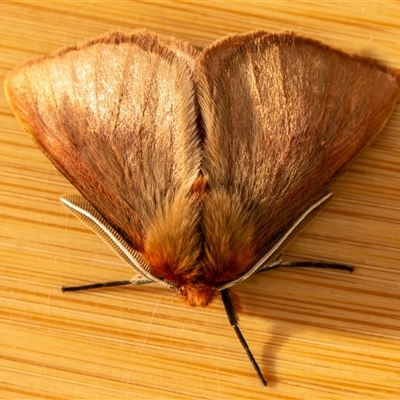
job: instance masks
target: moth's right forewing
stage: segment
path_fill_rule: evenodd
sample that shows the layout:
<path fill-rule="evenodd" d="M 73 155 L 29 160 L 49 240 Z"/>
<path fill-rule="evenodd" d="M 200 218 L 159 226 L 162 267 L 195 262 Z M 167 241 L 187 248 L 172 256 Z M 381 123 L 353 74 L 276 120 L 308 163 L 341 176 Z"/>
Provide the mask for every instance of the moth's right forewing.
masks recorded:
<path fill-rule="evenodd" d="M 198 109 L 192 74 L 198 52 L 186 44 L 151 33 L 140 31 L 129 35 L 115 33 L 75 46 L 69 47 L 54 54 L 28 63 L 10 73 L 6 82 L 6 92 L 14 112 L 39 146 L 53 163 L 129 243 L 132 248 L 143 252 L 150 257 L 156 253 L 161 256 L 160 264 L 167 257 L 173 258 L 181 251 L 194 258 L 199 247 L 198 222 L 198 205 L 193 201 L 188 201 L 190 189 L 199 172 L 201 158 L 197 127 Z"/>
<path fill-rule="evenodd" d="M 203 168 L 209 180 L 210 194 L 204 204 L 202 223 L 211 281 L 230 280 L 245 270 L 268 244 L 317 200 L 354 160 L 368 143 L 377 135 L 390 115 L 399 95 L 399 80 L 396 72 L 380 66 L 365 58 L 349 56 L 312 40 L 289 34 L 274 35 L 259 31 L 243 35 L 233 35 L 217 42 L 204 51 L 199 62 L 200 101 L 205 131 L 205 139 Z"/>

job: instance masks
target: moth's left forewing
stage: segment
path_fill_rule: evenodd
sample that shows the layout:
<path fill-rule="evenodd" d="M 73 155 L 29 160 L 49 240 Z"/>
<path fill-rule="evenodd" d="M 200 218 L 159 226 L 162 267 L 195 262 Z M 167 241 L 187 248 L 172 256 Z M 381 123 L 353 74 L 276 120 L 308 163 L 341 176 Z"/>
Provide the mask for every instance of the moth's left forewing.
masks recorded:
<path fill-rule="evenodd" d="M 8 74 L 5 84 L 8 99 L 16 115 L 38 145 L 55 165 L 116 230 L 134 250 L 141 252 L 148 263 L 152 265 L 154 275 L 162 277 L 165 272 L 172 277 L 192 268 L 199 253 L 199 204 L 190 191 L 199 173 L 201 157 L 197 125 L 198 109 L 194 83 L 192 77 L 198 53 L 194 48 L 180 41 L 145 31 L 136 31 L 131 34 L 112 33 L 57 52 L 24 64 Z"/>
<path fill-rule="evenodd" d="M 199 62 L 198 74 L 201 111 L 205 129 L 203 170 L 209 180 L 210 193 L 204 202 L 202 220 L 205 252 L 211 280 L 218 281 L 230 280 L 246 271 L 273 239 L 294 223 L 298 217 L 328 191 L 329 187 L 346 169 L 381 129 L 390 115 L 399 95 L 398 74 L 365 58 L 349 56 L 312 40 L 289 34 L 274 34 L 258 31 L 248 34 L 231 36 L 217 42 L 204 51 Z"/>

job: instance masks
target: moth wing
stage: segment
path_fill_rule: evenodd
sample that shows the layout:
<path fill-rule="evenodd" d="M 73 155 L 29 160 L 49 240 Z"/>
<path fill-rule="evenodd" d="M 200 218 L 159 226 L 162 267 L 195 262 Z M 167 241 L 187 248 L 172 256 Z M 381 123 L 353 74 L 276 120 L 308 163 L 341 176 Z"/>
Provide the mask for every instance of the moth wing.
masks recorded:
<path fill-rule="evenodd" d="M 217 42 L 203 52 L 199 62 L 200 105 L 205 131 L 203 170 L 209 181 L 210 194 L 205 201 L 202 220 L 208 279 L 213 282 L 229 281 L 241 274 L 265 252 L 274 240 L 306 210 L 327 192 L 329 187 L 346 169 L 379 132 L 390 115 L 399 95 L 398 74 L 365 58 L 347 55 L 314 41 L 290 34 L 271 34 L 258 31 L 250 34 L 232 36 Z"/>
<path fill-rule="evenodd" d="M 180 253 L 182 246 L 189 255 L 198 247 L 196 232 L 198 206 L 187 200 L 189 191 L 198 173 L 201 159 L 196 122 L 198 111 L 192 76 L 198 54 L 196 50 L 181 42 L 144 31 L 139 31 L 129 35 L 115 33 L 75 46 L 68 47 L 58 52 L 27 63 L 11 72 L 7 77 L 5 86 L 8 99 L 15 114 L 38 145 L 52 162 L 127 241 L 133 249 L 149 253 L 160 245 L 162 251 Z M 187 240 L 176 241 L 174 236 L 183 234 Z"/>

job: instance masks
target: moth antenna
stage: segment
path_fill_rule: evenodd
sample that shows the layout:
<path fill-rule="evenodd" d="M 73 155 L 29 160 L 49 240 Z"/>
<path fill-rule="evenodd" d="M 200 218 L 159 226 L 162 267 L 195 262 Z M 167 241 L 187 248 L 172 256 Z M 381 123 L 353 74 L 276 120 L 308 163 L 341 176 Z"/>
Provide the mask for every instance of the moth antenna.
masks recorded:
<path fill-rule="evenodd" d="M 218 287 L 217 290 L 222 290 L 227 289 L 245 280 L 255 273 L 264 269 L 264 264 L 271 266 L 280 265 L 280 256 L 274 256 L 290 243 L 293 239 L 303 228 L 321 209 L 333 194 L 331 191 L 322 197 L 308 208 L 273 244 L 268 250 L 247 272 L 235 279 Z"/>
<path fill-rule="evenodd" d="M 94 232 L 122 258 L 125 262 L 150 281 L 158 283 L 163 286 L 176 291 L 176 287 L 169 283 L 152 275 L 150 270 L 150 266 L 144 261 L 140 253 L 132 249 L 130 245 L 125 240 L 102 215 L 98 212 L 94 206 L 83 197 L 74 195 L 65 195 L 60 198 L 61 204 L 76 217 Z"/>
<path fill-rule="evenodd" d="M 230 295 L 228 289 L 222 289 L 221 292 L 221 296 L 230 325 L 232 326 L 237 336 L 249 359 L 260 381 L 263 386 L 267 386 L 267 382 L 264 378 L 258 365 L 248 345 L 239 328 L 238 324 L 238 320 L 236 315 L 234 306 Z"/>
<path fill-rule="evenodd" d="M 62 287 L 62 292 L 79 291 L 84 290 L 95 289 L 105 287 L 120 286 L 132 284 L 135 285 L 142 285 L 152 283 L 154 282 L 152 280 L 140 278 L 136 279 L 132 278 L 131 280 L 127 280 L 113 281 L 97 283 L 85 285 L 76 286 Z"/>
<path fill-rule="evenodd" d="M 322 268 L 329 269 L 344 270 L 352 273 L 355 269 L 351 266 L 343 264 L 327 263 L 322 262 L 302 261 L 297 262 L 288 262 L 280 263 L 276 265 L 269 266 L 265 266 L 259 269 L 256 273 L 265 272 L 269 270 L 276 269 L 282 267 L 295 267 L 300 268 L 304 267 L 311 268 Z"/>

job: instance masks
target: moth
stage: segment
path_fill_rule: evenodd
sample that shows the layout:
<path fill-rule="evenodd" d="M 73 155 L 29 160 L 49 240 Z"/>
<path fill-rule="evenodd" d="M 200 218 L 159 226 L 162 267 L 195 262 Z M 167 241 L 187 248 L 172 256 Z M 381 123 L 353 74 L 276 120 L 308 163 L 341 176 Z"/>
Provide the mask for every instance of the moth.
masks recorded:
<path fill-rule="evenodd" d="M 399 73 L 368 58 L 346 54 L 313 40 L 290 33 L 273 34 L 262 31 L 230 35 L 199 51 L 182 41 L 142 30 L 129 34 L 114 32 L 24 63 L 6 75 L 5 91 L 13 112 L 36 143 L 60 172 L 78 189 L 82 196 L 69 195 L 61 197 L 62 204 L 97 234 L 137 272 L 132 279 L 63 288 L 67 291 L 131 284 L 136 285 L 157 283 L 176 292 L 189 307 L 205 307 L 217 296 L 221 296 L 229 319 L 262 384 L 267 383 L 238 326 L 238 316 L 241 311 L 240 299 L 231 288 L 254 274 L 275 268 L 310 266 L 353 270 L 347 265 L 303 262 L 284 263 L 281 256 L 285 247 L 331 198 L 330 187 L 381 130 L 391 114 L 399 96 Z"/>

